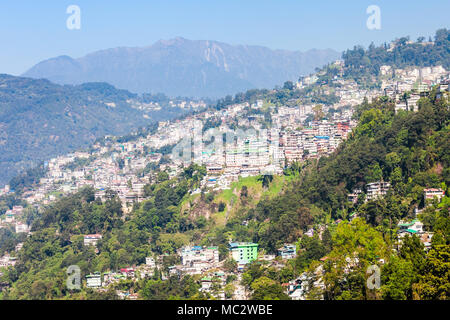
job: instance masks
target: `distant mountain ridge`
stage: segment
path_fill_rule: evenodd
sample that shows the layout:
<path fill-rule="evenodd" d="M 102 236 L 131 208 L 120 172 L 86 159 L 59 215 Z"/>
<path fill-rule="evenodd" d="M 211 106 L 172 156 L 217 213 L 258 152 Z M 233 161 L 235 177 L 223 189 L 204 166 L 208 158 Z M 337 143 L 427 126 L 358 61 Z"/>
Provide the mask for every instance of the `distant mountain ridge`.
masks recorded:
<path fill-rule="evenodd" d="M 321 50 L 313 49 L 305 52 L 281 50 L 273 50 L 260 46 L 230 45 L 222 42 L 202 40 L 189 40 L 180 37 L 170 40 L 161 40 L 148 47 L 121 47 L 97 51 L 77 59 L 66 56 L 61 56 L 40 62 L 22 75 L 33 78 L 45 78 L 60 84 L 80 84 L 86 82 L 107 82 L 117 87 L 138 93 L 150 92 L 154 93 L 161 92 L 170 96 L 211 97 L 216 98 L 253 88 L 271 88 L 288 80 L 297 80 L 299 76 L 314 72 L 315 68 L 340 58 L 340 53 L 330 49 Z"/>
<path fill-rule="evenodd" d="M 87 146 L 97 138 L 106 135 L 124 135 L 139 127 L 150 125 L 153 121 L 170 119 L 181 114 L 182 110 L 174 107 L 169 110 L 147 111 L 138 110 L 135 106 L 141 103 L 140 97 L 125 90 L 119 90 L 107 83 L 87 83 L 76 86 L 61 86 L 44 79 L 39 80 L 0 74 L 0 186 L 18 173 L 54 156 L 73 151 L 79 148 Z"/>

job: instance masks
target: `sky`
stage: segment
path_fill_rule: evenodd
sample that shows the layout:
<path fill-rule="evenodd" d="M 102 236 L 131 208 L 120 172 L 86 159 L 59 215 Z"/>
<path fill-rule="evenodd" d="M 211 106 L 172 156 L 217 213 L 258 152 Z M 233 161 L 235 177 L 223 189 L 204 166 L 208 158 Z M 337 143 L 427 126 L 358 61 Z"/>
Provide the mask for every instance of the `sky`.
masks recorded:
<path fill-rule="evenodd" d="M 450 0 L 423 1 L 411 0 L 377 0 L 258 0 L 117 0 L 1 0 L 0 8 L 0 73 L 19 75 L 40 61 L 61 55 L 67 55 L 77 58 L 97 50 L 123 46 L 148 46 L 161 39 L 182 37 L 193 40 L 215 40 L 232 44 L 262 45 L 270 48 L 305 51 L 314 48 L 322 49 L 329 48 L 342 51 L 357 45 L 367 46 L 372 42 L 379 44 L 404 36 L 409 36 L 414 40 L 421 36 L 430 37 L 440 28 L 449 28 Z M 69 5 L 77 5 L 80 9 L 80 29 L 67 29 L 67 21 L 71 14 L 66 13 Z M 370 16 L 366 11 L 371 4 L 380 8 L 380 29 L 369 29 L 366 23 Z"/>

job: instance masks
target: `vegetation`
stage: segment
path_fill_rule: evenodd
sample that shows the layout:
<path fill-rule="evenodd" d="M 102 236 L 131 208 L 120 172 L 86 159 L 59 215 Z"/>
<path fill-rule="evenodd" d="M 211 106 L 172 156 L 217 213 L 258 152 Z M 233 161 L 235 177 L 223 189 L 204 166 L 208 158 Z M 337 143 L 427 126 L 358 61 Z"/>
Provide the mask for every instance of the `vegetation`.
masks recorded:
<path fill-rule="evenodd" d="M 361 84 L 365 84 L 370 83 L 372 78 L 378 76 L 381 65 L 388 65 L 397 68 L 403 68 L 409 66 L 417 66 L 421 67 L 441 65 L 448 70 L 450 67 L 450 31 L 446 29 L 441 29 L 436 31 L 434 43 L 424 43 L 423 38 L 419 38 L 417 42 L 413 42 L 409 41 L 409 37 L 403 37 L 394 41 L 394 47 L 390 49 L 386 43 L 378 47 L 372 43 L 367 50 L 360 46 L 356 46 L 352 49 L 348 50 L 343 53 L 343 58 L 345 62 L 344 77 L 354 79 Z M 333 69 L 328 72 L 332 76 Z"/>

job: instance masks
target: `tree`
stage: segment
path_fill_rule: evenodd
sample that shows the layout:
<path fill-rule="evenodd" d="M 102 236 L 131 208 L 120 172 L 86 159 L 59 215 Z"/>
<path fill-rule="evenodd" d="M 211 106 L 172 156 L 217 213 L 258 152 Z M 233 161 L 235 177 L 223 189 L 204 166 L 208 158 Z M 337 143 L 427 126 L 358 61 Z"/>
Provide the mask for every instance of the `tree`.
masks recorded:
<path fill-rule="evenodd" d="M 376 182 L 382 180 L 383 176 L 383 173 L 381 168 L 378 162 L 376 162 L 376 163 L 369 166 L 368 171 L 366 178 L 366 181 L 369 182 Z"/>
<path fill-rule="evenodd" d="M 283 86 L 283 89 L 289 90 L 293 90 L 294 89 L 294 85 L 292 81 L 286 81 Z"/>
<path fill-rule="evenodd" d="M 259 178 L 258 179 L 263 182 L 262 183 L 263 188 L 268 188 L 270 183 L 273 181 L 273 175 L 264 175 Z"/>
<path fill-rule="evenodd" d="M 244 185 L 241 190 L 240 196 L 241 200 L 248 198 L 248 189 L 246 185 Z"/>
<path fill-rule="evenodd" d="M 436 245 L 428 254 L 424 267 L 425 272 L 420 277 L 419 283 L 413 287 L 415 298 L 425 300 L 434 300 L 438 299 L 443 300 L 448 300 L 450 297 L 450 245 Z"/>
<path fill-rule="evenodd" d="M 381 281 L 383 285 L 381 288 L 383 299 L 396 300 L 406 300 L 412 298 L 412 286 L 417 276 L 414 270 L 412 262 L 407 260 L 396 257 L 393 257 L 391 261 L 385 265 L 382 269 L 381 275 L 382 277 Z"/>
<path fill-rule="evenodd" d="M 323 106 L 319 104 L 318 104 L 313 107 L 314 119 L 316 121 L 321 120 L 325 115 L 323 111 Z"/>
<path fill-rule="evenodd" d="M 330 232 L 328 228 L 326 228 L 323 233 L 322 236 L 322 242 L 324 247 L 326 251 L 326 252 L 330 252 L 332 249 L 332 237 Z"/>
<path fill-rule="evenodd" d="M 224 269 L 228 272 L 234 272 L 236 270 L 237 266 L 237 262 L 234 260 L 230 258 L 229 258 L 225 260 L 224 265 Z"/>
<path fill-rule="evenodd" d="M 273 280 L 263 276 L 254 281 L 251 285 L 251 289 L 253 290 L 252 295 L 252 300 L 291 300 L 284 291 L 280 284 Z"/>
<path fill-rule="evenodd" d="M 408 100 L 410 97 L 410 93 L 408 92 L 404 92 L 401 98 L 405 103 L 406 105 L 406 110 L 408 111 L 412 111 L 414 110 L 409 110 L 408 105 Z"/>
<path fill-rule="evenodd" d="M 226 205 L 225 203 L 221 201 L 219 204 L 218 209 L 219 212 L 223 212 L 225 210 L 226 206 Z"/>
<path fill-rule="evenodd" d="M 404 237 L 402 243 L 401 247 L 399 251 L 399 256 L 404 259 L 411 261 L 415 272 L 417 273 L 421 273 L 424 267 L 426 256 L 424 249 L 424 246 L 416 235 L 408 236 Z"/>

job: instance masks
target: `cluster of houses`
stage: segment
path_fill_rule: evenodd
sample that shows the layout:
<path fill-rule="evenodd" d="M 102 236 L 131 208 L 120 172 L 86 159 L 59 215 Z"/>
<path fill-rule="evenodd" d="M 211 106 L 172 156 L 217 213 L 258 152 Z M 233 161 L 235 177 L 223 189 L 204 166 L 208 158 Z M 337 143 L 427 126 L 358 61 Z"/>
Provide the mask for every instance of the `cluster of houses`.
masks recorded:
<path fill-rule="evenodd" d="M 212 246 L 208 247 L 200 246 L 186 246 L 179 249 L 177 253 L 180 257 L 181 263 L 178 265 L 169 266 L 167 273 L 163 272 L 163 264 L 164 254 L 155 258 L 147 256 L 145 264 L 137 266 L 122 268 L 116 272 L 109 271 L 103 273 L 97 272 L 86 276 L 86 287 L 97 290 L 106 290 L 109 286 L 124 280 L 129 280 L 136 281 L 140 279 L 152 277 L 156 269 L 160 270 L 163 281 L 171 276 L 182 277 L 186 275 L 199 276 L 198 280 L 201 285 L 201 291 L 212 295 L 218 299 L 225 299 L 225 294 L 224 289 L 229 272 L 224 269 L 223 261 L 219 261 L 219 252 L 218 247 Z M 267 261 L 271 262 L 280 268 L 285 265 L 274 260 L 276 255 L 258 255 L 258 244 L 254 243 L 240 242 L 231 242 L 229 245 L 229 257 L 236 261 L 238 272 L 242 272 L 246 265 L 256 260 Z M 282 260 L 293 259 L 296 257 L 296 244 L 285 244 L 277 251 Z M 138 297 L 132 293 L 118 290 L 117 292 L 123 299 L 133 299 Z M 239 297 L 243 295 L 243 292 L 235 292 L 234 297 Z M 243 290 L 238 283 L 235 290 Z M 85 245 L 93 245 L 91 241 Z"/>
<path fill-rule="evenodd" d="M 395 110 L 416 111 L 418 110 L 418 101 L 422 96 L 427 95 L 433 86 L 437 86 L 440 93 L 446 92 L 448 95 L 449 72 L 441 66 L 427 67 L 419 68 L 415 67 L 411 67 L 403 69 L 394 69 L 389 66 L 380 66 L 380 73 L 383 79 L 381 87 L 385 95 L 390 97 L 396 101 Z"/>
<path fill-rule="evenodd" d="M 23 222 L 24 208 L 24 207 L 19 205 L 15 205 L 10 209 L 5 212 L 5 214 L 0 217 L 0 228 L 5 228 L 9 226 L 13 226 L 16 233 L 25 233 L 29 234 L 30 232 L 30 227 L 27 223 Z"/>
<path fill-rule="evenodd" d="M 144 197 L 144 186 L 151 181 L 153 172 L 147 169 L 153 164 L 168 172 L 170 177 L 175 176 L 181 171 L 180 167 L 192 161 L 204 164 L 208 169 L 208 175 L 202 183 L 202 187 L 225 189 L 240 176 L 281 173 L 284 166 L 295 161 L 318 157 L 332 153 L 348 135 L 356 124 L 352 119 L 352 107 L 362 102 L 364 98 L 370 99 L 383 94 L 394 95 L 399 102 L 403 93 L 411 91 L 409 104 L 414 105 L 417 100 L 416 93 L 421 94 L 432 85 L 440 85 L 441 91 L 448 92 L 448 73 L 443 67 L 416 68 L 401 70 L 392 70 L 386 66 L 382 66 L 380 72 L 383 78 L 382 90 L 373 90 L 361 89 L 354 81 L 338 76 L 332 80 L 340 85 L 332 89 L 324 86 L 325 93 L 334 94 L 341 99 L 335 105 L 322 106 L 324 114 L 330 110 L 339 111 L 331 113 L 326 120 L 311 121 L 307 119 L 314 113 L 314 105 L 289 100 L 285 106 L 268 105 L 262 100 L 231 105 L 221 110 L 210 110 L 173 121 L 160 122 L 156 132 L 127 142 L 114 142 L 107 140 L 94 144 L 88 152 L 76 152 L 52 159 L 46 163 L 48 172 L 33 190 L 26 190 L 23 195 L 24 200 L 37 206 L 49 204 L 63 194 L 74 192 L 85 186 L 93 186 L 96 190 L 96 197 L 105 199 L 107 188 L 117 192 L 123 204 L 124 211 L 128 212 L 135 201 L 142 201 Z M 164 153 L 157 151 L 180 143 L 184 139 L 194 140 L 194 159 L 178 158 L 173 151 L 164 164 L 160 163 Z M 210 144 L 210 138 L 216 134 L 203 129 L 209 120 L 216 122 L 215 130 L 233 137 L 233 141 L 227 140 L 223 148 L 217 148 L 216 143 Z M 298 87 L 314 84 L 317 80 L 317 75 L 299 79 Z M 270 112 L 271 124 L 267 122 L 262 112 Z M 4 194 L 12 191 L 6 186 L 0 192 Z M 242 130 L 231 129 L 236 123 Z M 335 66 L 342 66 L 343 61 L 337 61 Z M 17 230 L 25 230 L 21 226 Z"/>
<path fill-rule="evenodd" d="M 449 72 L 442 67 L 395 69 L 383 65 L 380 70 L 382 85 L 381 89 L 361 89 L 357 83 L 337 75 L 331 82 L 339 85 L 332 87 L 323 86 L 323 93 L 336 95 L 340 101 L 332 105 L 321 106 L 321 112 L 328 115 L 326 120 L 315 116 L 316 106 L 291 100 L 282 106 L 274 106 L 262 100 L 234 104 L 220 110 L 209 110 L 172 121 L 160 122 L 155 132 L 128 142 L 116 142 L 106 139 L 91 146 L 89 152 L 76 152 L 54 158 L 45 163 L 48 172 L 33 189 L 25 190 L 22 196 L 25 201 L 38 209 L 56 200 L 62 195 L 74 192 L 85 186 L 91 186 L 96 190 L 95 197 L 104 200 L 108 197 L 108 189 L 117 193 L 125 213 L 130 212 L 132 205 L 145 199 L 144 186 L 156 178 L 155 168 L 166 171 L 171 178 L 177 176 L 187 164 L 195 162 L 205 165 L 207 174 L 201 183 L 201 188 L 228 189 L 231 183 L 241 177 L 265 174 L 281 174 L 284 167 L 292 162 L 313 159 L 330 154 L 348 137 L 357 123 L 352 119 L 353 107 L 363 102 L 364 98 L 371 99 L 384 94 L 396 100 L 396 110 L 417 110 L 418 99 L 429 92 L 432 86 L 438 86 L 438 94 L 448 94 Z M 223 284 L 224 276 L 217 247 L 188 246 L 180 249 L 181 264 L 169 267 L 169 274 L 203 275 L 202 290 L 213 293 L 221 299 L 223 292 L 215 292 L 216 284 Z M 134 279 L 151 276 L 159 262 L 149 257 L 143 266 L 125 268 L 117 272 L 90 275 L 85 279 L 89 288 L 104 288 L 123 279 Z M 270 255 L 258 256 L 258 243 L 230 243 L 230 255 L 236 261 L 240 272 L 247 264 L 257 259 L 268 261 L 277 265 L 275 256 Z M 24 207 L 15 206 L 1 217 L 0 228 L 13 225 L 16 233 L 30 233 L 30 228 L 22 219 Z M 399 236 L 413 233 L 419 235 L 426 246 L 430 243 L 432 234 L 424 232 L 419 221 L 401 222 Z M 366 185 L 366 201 L 377 199 L 386 195 L 390 188 L 389 182 L 377 181 Z M 305 289 L 306 274 L 287 286 L 288 293 L 294 297 L 301 297 Z M 277 253 L 283 259 L 293 259 L 296 255 L 296 245 L 285 244 Z M 424 196 L 426 203 L 436 198 L 440 200 L 444 194 L 441 189 L 425 189 Z M 318 74 L 301 78 L 297 84 L 298 89 L 313 84 L 319 80 Z M 102 235 L 84 235 L 84 244 L 97 247 Z M 6 255 L 0 259 L 0 266 L 14 266 L 16 259 Z M 350 202 L 356 203 L 363 190 L 357 189 L 347 196 Z M 203 102 L 191 102 L 176 106 L 192 108 L 203 107 Z M 119 292 L 123 298 L 134 299 L 136 295 L 130 292 Z M 0 196 L 12 192 L 8 185 L 0 190 Z M 154 104 L 142 107 L 156 110 L 158 105 Z M 342 67 L 343 61 L 338 60 L 334 65 Z M 211 122 L 216 123 L 211 128 L 203 130 Z M 265 116 L 270 113 L 270 122 Z M 201 190 L 190 190 L 193 194 Z"/>
<path fill-rule="evenodd" d="M 107 196 L 106 191 L 110 189 L 116 192 L 121 200 L 125 214 L 130 211 L 133 203 L 144 200 L 144 186 L 154 179 L 154 171 L 148 168 L 158 167 L 173 177 L 181 172 L 182 167 L 194 160 L 198 160 L 207 167 L 210 174 L 203 182 L 202 187 L 226 188 L 240 176 L 256 175 L 265 173 L 280 174 L 287 163 L 310 158 L 316 158 L 333 152 L 356 124 L 352 119 L 352 108 L 346 109 L 334 114 L 329 120 L 312 121 L 303 128 L 306 121 L 313 111 L 313 105 L 306 105 L 290 101 L 289 106 L 267 107 L 262 99 L 252 103 L 234 104 L 220 110 L 210 110 L 172 121 L 160 122 L 155 132 L 131 141 L 115 142 L 107 137 L 104 141 L 96 143 L 86 152 L 80 151 L 57 157 L 46 162 L 47 173 L 34 188 L 23 192 L 23 200 L 37 207 L 51 203 L 62 195 L 74 192 L 85 186 L 90 186 L 96 189 L 96 197 L 104 200 Z M 173 151 L 161 164 L 162 157 L 169 152 L 171 146 L 178 145 L 186 138 L 196 141 L 200 138 L 201 144 L 194 143 L 193 151 L 200 159 L 178 159 Z M 209 144 L 210 130 L 202 131 L 209 121 L 214 121 L 219 132 L 236 137 L 235 141 L 226 143 L 221 153 Z M 270 125 L 261 113 L 263 109 L 269 110 L 272 121 Z M 245 134 L 240 136 L 239 129 L 230 129 L 237 124 Z M 7 193 L 12 191 L 5 187 L 1 192 Z M 325 112 L 331 107 L 323 106 Z M 354 105 L 350 100 L 346 104 Z M 342 105 L 335 105 L 337 110 Z"/>
<path fill-rule="evenodd" d="M 432 232 L 427 232 L 423 230 L 423 223 L 416 219 L 409 221 L 400 221 L 398 225 L 398 233 L 399 245 L 401 245 L 403 238 L 408 235 L 415 235 L 419 237 L 420 240 L 424 245 L 426 251 L 431 247 L 431 241 L 433 234 Z M 366 201 L 378 199 L 386 195 L 390 188 L 389 182 L 379 181 L 378 182 L 370 183 L 366 185 L 367 192 L 366 197 Z M 445 195 L 445 191 L 440 188 L 425 188 L 423 191 L 424 202 L 426 207 L 434 201 L 440 202 Z M 364 192 L 360 189 L 355 189 L 352 193 L 348 194 L 348 202 L 357 203 L 358 197 Z M 350 217 L 351 220 L 359 216 L 355 211 Z M 416 214 L 422 211 L 416 208 Z"/>
<path fill-rule="evenodd" d="M 356 124 L 350 117 L 332 122 L 328 120 L 312 121 L 309 127 L 301 128 L 280 129 L 274 126 L 270 128 L 261 128 L 257 131 L 246 132 L 232 136 L 230 140 L 210 147 L 204 143 L 200 144 L 197 150 L 194 149 L 194 158 L 180 158 L 177 153 L 172 155 L 172 161 L 180 166 L 186 165 L 190 161 L 206 164 L 207 175 L 202 182 L 202 186 L 212 188 L 227 189 L 231 183 L 241 177 L 251 176 L 263 174 L 280 174 L 285 166 L 293 162 L 319 157 L 333 153 L 341 142 L 346 139 L 351 130 Z M 300 123 L 299 108 L 285 108 L 291 111 L 283 113 L 291 115 L 290 121 L 291 125 Z M 229 127 L 222 126 L 217 129 L 216 135 L 229 134 Z M 252 127 L 258 127 L 255 123 Z"/>
<path fill-rule="evenodd" d="M 8 254 L 3 255 L 5 256 L 0 257 L 0 268 L 5 267 L 3 268 L 7 268 L 11 266 L 15 266 L 16 262 L 17 262 L 17 258 Z"/>
<path fill-rule="evenodd" d="M 383 197 L 387 194 L 390 189 L 391 186 L 389 182 L 381 181 L 377 181 L 370 183 L 366 184 L 366 194 L 365 201 L 372 201 Z M 351 194 L 350 192 L 347 196 L 348 201 L 354 204 L 357 202 L 359 197 L 363 194 L 363 190 L 361 189 L 354 189 Z"/>
<path fill-rule="evenodd" d="M 424 246 L 424 250 L 429 250 L 431 246 L 431 241 L 433 236 L 433 232 L 426 231 L 423 227 L 423 223 L 416 218 L 411 221 L 401 221 L 397 224 L 399 229 L 398 231 L 399 245 L 401 246 L 404 237 L 408 235 L 416 235 L 420 240 Z M 445 191 L 439 188 L 425 188 L 424 191 L 424 200 L 425 206 L 430 205 L 434 201 L 440 202 L 445 195 Z"/>

